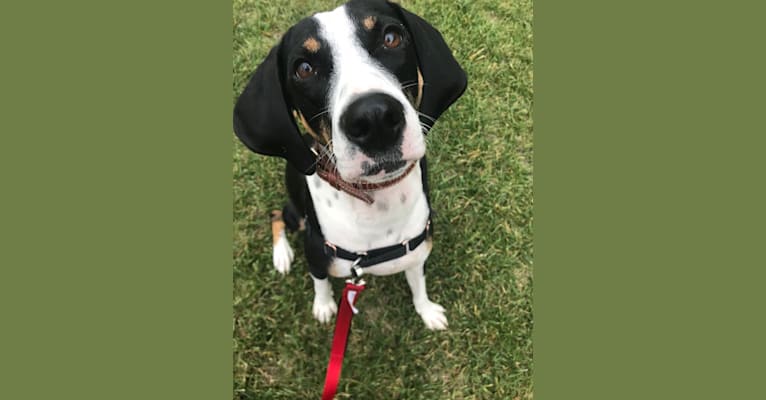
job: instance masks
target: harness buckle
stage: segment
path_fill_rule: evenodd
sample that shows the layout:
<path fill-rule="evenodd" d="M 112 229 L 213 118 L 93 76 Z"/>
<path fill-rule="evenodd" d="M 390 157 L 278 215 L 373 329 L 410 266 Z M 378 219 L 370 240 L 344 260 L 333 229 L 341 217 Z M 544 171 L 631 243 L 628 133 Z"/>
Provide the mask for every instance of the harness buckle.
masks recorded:
<path fill-rule="evenodd" d="M 331 254 L 335 257 L 337 257 L 337 247 L 329 241 L 325 240 L 324 246 L 325 244 L 326 248 L 328 248 L 332 249 L 333 253 Z"/>

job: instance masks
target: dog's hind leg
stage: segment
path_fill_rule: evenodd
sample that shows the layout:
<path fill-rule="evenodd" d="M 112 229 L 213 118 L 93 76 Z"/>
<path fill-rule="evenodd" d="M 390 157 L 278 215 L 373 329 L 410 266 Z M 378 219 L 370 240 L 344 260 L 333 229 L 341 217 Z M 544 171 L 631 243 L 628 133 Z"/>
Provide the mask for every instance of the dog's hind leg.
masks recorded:
<path fill-rule="evenodd" d="M 294 253 L 287 240 L 285 229 L 285 220 L 284 222 L 282 211 L 276 210 L 271 212 L 271 223 L 273 242 L 273 263 L 277 271 L 282 274 L 286 274 L 290 271 L 290 267 L 294 257 Z"/>

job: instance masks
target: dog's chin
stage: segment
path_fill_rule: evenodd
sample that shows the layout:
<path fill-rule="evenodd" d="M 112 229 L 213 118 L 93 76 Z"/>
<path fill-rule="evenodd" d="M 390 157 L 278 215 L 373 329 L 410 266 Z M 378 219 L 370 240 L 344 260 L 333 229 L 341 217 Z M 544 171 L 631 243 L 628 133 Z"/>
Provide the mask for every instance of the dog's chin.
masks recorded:
<path fill-rule="evenodd" d="M 368 162 L 364 162 L 362 165 L 362 176 L 366 178 L 380 176 L 394 175 L 404 168 L 408 162 L 400 159 L 399 160 L 389 161 L 381 161 L 372 163 Z"/>
<path fill-rule="evenodd" d="M 413 163 L 418 161 L 400 159 L 402 160 L 380 162 L 376 163 L 369 161 L 365 161 L 354 168 L 347 170 L 339 169 L 339 173 L 342 178 L 349 182 L 357 182 L 362 181 L 372 183 L 378 183 L 392 180 L 397 178 L 406 172 Z"/>
<path fill-rule="evenodd" d="M 412 139 L 406 134 L 402 144 L 398 147 L 392 147 L 383 152 L 370 156 L 357 147 L 352 153 L 339 147 L 335 149 L 336 167 L 341 178 L 348 182 L 357 182 L 361 181 L 373 183 L 377 183 L 395 179 L 407 171 L 410 166 L 417 162 L 425 156 L 425 141 L 422 134 Z"/>

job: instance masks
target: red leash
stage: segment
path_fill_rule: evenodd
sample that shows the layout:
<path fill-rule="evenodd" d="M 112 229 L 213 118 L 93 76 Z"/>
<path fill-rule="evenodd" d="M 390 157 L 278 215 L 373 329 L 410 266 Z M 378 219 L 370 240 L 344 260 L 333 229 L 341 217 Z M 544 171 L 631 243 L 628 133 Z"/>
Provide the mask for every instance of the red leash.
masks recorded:
<path fill-rule="evenodd" d="M 322 400 L 333 400 L 336 393 L 347 343 L 348 335 L 352 318 L 358 311 L 354 306 L 360 294 L 365 289 L 365 283 L 363 280 L 353 284 L 351 280 L 347 281 L 341 297 L 340 306 L 338 312 L 330 356 L 325 381 L 324 390 L 322 396 Z"/>

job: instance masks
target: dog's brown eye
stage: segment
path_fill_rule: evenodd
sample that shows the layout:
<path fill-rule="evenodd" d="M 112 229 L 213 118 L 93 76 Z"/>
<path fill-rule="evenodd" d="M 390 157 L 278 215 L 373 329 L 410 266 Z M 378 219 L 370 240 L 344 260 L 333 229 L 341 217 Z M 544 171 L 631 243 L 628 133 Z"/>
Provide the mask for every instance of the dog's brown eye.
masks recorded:
<path fill-rule="evenodd" d="M 384 47 L 391 49 L 399 47 L 401 43 L 402 39 L 400 33 L 394 30 L 387 30 L 384 35 Z"/>
<path fill-rule="evenodd" d="M 307 62 L 305 61 L 300 63 L 296 69 L 296 76 L 301 79 L 306 79 L 314 75 L 315 71 L 313 67 Z"/>

